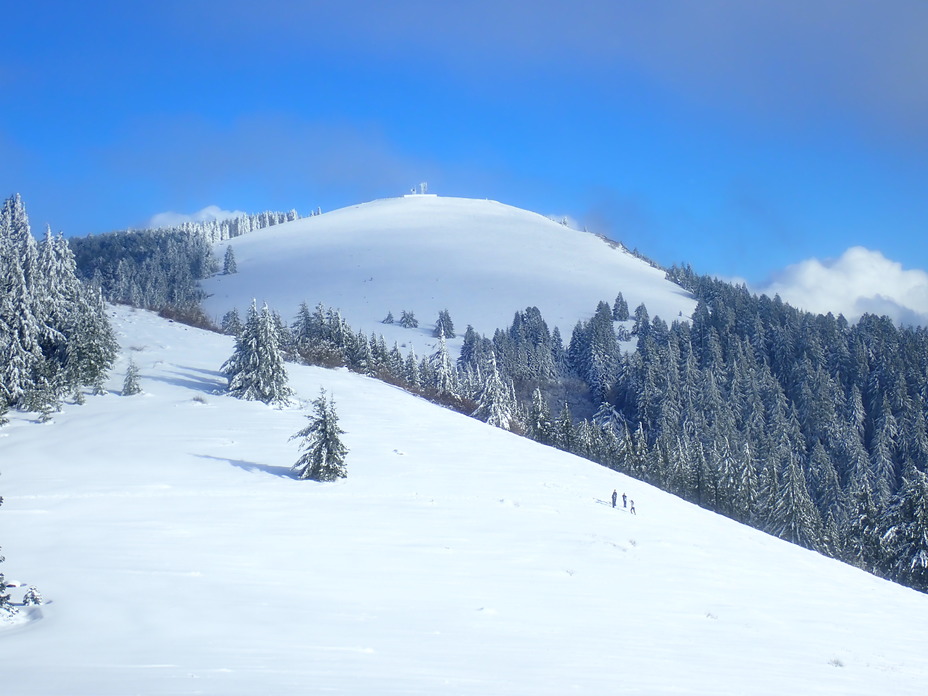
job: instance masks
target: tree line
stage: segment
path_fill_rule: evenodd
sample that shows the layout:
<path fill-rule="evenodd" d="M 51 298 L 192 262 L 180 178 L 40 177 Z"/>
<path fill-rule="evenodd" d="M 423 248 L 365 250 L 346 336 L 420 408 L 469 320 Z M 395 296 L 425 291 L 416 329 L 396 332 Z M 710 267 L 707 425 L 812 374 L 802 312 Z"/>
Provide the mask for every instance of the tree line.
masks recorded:
<path fill-rule="evenodd" d="M 600 302 L 589 320 L 578 322 L 565 346 L 558 329 L 550 330 L 536 306 L 515 313 L 512 325 L 488 338 L 467 327 L 458 359 L 449 355 L 442 327 L 452 325 L 446 310 L 434 321 L 439 338 L 435 353 L 422 357 L 387 346 L 382 335 L 355 333 L 335 309 L 301 305 L 291 326 L 264 307 L 264 328 L 283 357 L 311 364 L 344 367 L 391 382 L 484 421 L 622 471 L 718 513 L 922 591 L 928 591 L 928 409 L 928 333 L 922 328 L 898 328 L 886 317 L 865 316 L 853 327 L 842 317 L 810 314 L 740 288 L 674 267 L 668 276 L 694 293 L 699 302 L 691 319 L 668 324 L 659 317 L 651 318 L 642 303 L 631 314 L 620 292 L 613 303 Z M 240 333 L 242 325 L 233 310 L 222 322 L 229 333 Z M 266 393 L 287 395 L 285 382 L 265 375 L 264 383 L 279 385 Z M 264 358 L 253 363 L 268 368 L 277 363 Z"/>

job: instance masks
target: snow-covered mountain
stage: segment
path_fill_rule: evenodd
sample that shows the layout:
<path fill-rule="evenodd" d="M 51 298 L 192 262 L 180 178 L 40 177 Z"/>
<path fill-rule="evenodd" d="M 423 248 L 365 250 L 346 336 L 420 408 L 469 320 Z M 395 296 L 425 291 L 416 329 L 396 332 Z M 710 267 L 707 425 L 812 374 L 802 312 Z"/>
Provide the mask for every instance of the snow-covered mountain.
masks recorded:
<path fill-rule="evenodd" d="M 266 303 L 289 321 L 304 300 L 311 309 L 319 302 L 339 310 L 356 331 L 383 333 L 389 343 L 411 344 L 419 351 L 432 344 L 431 333 L 439 312 L 447 308 L 460 335 L 468 324 L 491 338 L 496 329 L 509 327 L 516 311 L 537 305 L 550 328 L 559 327 L 565 342 L 578 319 L 590 319 L 599 301 L 613 302 L 620 291 L 631 310 L 644 301 L 651 317 L 660 316 L 668 322 L 690 315 L 696 303 L 688 293 L 665 279 L 663 272 L 598 236 L 569 228 L 540 215 L 492 201 L 416 195 L 375 201 L 259 230 L 231 241 L 238 269 L 236 274 L 216 276 L 203 284 L 210 296 L 203 305 L 215 321 L 234 306 L 244 315 L 253 298 Z M 390 311 L 398 319 L 402 310 L 414 312 L 421 326 L 416 333 L 380 323 Z M 216 248 L 220 259 L 224 244 Z"/>
<path fill-rule="evenodd" d="M 525 694 L 919 694 L 928 682 L 928 597 L 725 519 L 608 469 L 478 422 L 371 379 L 344 371 L 288 365 L 298 403 L 283 410 L 227 397 L 219 367 L 233 350 L 233 339 L 159 319 L 147 312 L 115 307 L 112 312 L 122 351 L 104 396 L 89 397 L 84 406 L 68 405 L 47 424 L 17 412 L 0 431 L 0 527 L 6 579 L 37 587 L 48 602 L 0 625 L 0 692 L 13 696 L 94 694 Z M 649 266 L 593 237 L 497 203 L 420 197 L 372 203 L 265 230 L 233 241 L 240 273 L 210 281 L 212 312 L 262 299 L 286 316 L 302 300 L 340 307 L 353 327 L 380 332 L 386 311 L 415 310 L 423 343 L 438 310 L 448 308 L 457 324 L 488 332 L 509 322 L 514 311 L 532 304 L 563 331 L 621 290 L 631 307 L 644 300 L 652 316 L 686 316 L 693 301 Z M 306 405 L 323 388 L 333 397 L 348 448 L 348 479 L 326 484 L 295 480 L 288 472 L 300 453 L 291 436 L 305 425 Z M 119 391 L 130 358 L 140 367 L 142 394 L 124 397 Z M 608 502 L 613 489 L 634 501 L 637 515 Z"/>

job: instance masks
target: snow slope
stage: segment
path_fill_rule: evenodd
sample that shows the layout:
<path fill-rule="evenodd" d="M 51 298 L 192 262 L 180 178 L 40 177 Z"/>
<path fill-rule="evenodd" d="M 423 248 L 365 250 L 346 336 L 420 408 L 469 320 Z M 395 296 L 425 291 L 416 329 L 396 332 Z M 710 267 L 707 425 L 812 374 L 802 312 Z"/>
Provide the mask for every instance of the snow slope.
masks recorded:
<path fill-rule="evenodd" d="M 690 295 L 664 278 L 664 273 L 598 236 L 570 229 L 543 216 L 493 201 L 438 197 L 429 195 L 379 200 L 260 230 L 231 240 L 239 273 L 214 277 L 203 284 L 210 296 L 203 306 L 217 322 L 234 305 L 244 314 L 254 297 L 290 320 L 303 300 L 312 308 L 319 302 L 341 310 L 353 329 L 384 334 L 389 343 L 412 344 L 420 355 L 432 346 L 431 333 L 440 310 L 447 309 L 460 335 L 470 323 L 480 333 L 492 337 L 494 330 L 510 326 L 515 312 L 537 305 L 550 328 L 559 327 L 566 343 L 577 320 L 590 318 L 600 300 L 612 304 L 620 291 L 632 311 L 644 301 L 651 317 L 660 316 L 668 322 L 690 316 L 696 304 Z M 413 311 L 421 324 L 418 332 L 380 324 L 390 311 L 398 321 L 402 310 Z M 225 243 L 217 246 L 216 256 L 223 259 Z"/>
<path fill-rule="evenodd" d="M 334 396 L 349 451 L 347 479 L 331 485 L 296 480 L 287 474 L 299 451 L 287 438 L 303 426 L 305 407 L 280 410 L 223 396 L 218 367 L 232 351 L 231 339 L 163 321 L 145 312 L 114 309 L 123 352 L 106 396 L 89 398 L 85 406 L 69 406 L 43 426 L 18 413 L 0 432 L 0 491 L 7 499 L 0 516 L 6 577 L 37 585 L 49 602 L 17 624 L 0 626 L 0 668 L 3 696 L 166 694 L 392 694 L 545 695 L 582 694 L 923 695 L 928 681 L 928 597 L 728 521 L 617 473 L 437 407 L 381 383 L 344 372 L 291 366 L 291 383 L 304 401 L 324 388 Z M 124 398 L 118 392 L 129 356 L 140 366 L 144 394 Z M 606 503 L 614 487 L 636 501 L 636 517 Z"/>

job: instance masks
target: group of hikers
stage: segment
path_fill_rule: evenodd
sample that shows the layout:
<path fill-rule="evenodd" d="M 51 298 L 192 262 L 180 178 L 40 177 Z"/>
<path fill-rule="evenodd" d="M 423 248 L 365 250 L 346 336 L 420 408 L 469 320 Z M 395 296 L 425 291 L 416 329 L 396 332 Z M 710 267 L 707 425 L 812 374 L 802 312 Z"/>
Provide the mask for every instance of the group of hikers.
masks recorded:
<path fill-rule="evenodd" d="M 624 492 L 621 496 L 623 505 L 623 509 L 628 507 L 630 514 L 636 515 L 634 500 L 628 501 L 626 494 Z M 612 507 L 616 509 L 618 495 L 616 490 L 614 489 L 612 496 Z M 630 508 L 628 503 L 630 502 Z"/>

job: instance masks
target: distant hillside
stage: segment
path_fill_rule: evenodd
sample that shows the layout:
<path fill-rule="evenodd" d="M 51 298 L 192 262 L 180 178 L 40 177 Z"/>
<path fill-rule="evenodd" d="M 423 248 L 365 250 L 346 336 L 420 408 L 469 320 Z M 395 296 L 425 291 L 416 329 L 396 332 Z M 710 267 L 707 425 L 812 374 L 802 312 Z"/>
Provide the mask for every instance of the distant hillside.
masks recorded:
<path fill-rule="evenodd" d="M 612 303 L 620 291 L 632 309 L 644 302 L 651 316 L 660 316 L 668 322 L 691 314 L 696 304 L 689 293 L 665 279 L 665 274 L 616 245 L 594 235 L 568 228 L 543 216 L 492 201 L 431 196 L 410 196 L 374 201 L 257 231 L 227 242 L 233 247 L 238 273 L 215 276 L 202 284 L 208 295 L 202 306 L 216 322 L 233 306 L 243 313 L 253 298 L 268 304 L 289 321 L 303 300 L 313 307 L 318 301 L 337 309 L 356 330 L 384 333 L 388 342 L 412 343 L 419 349 L 431 344 L 430 334 L 440 311 L 447 310 L 461 334 L 468 324 L 487 336 L 511 324 L 515 312 L 536 305 L 551 328 L 558 327 L 566 339 L 578 320 L 591 318 L 599 301 Z M 421 326 L 416 333 L 380 324 L 390 311 L 398 319 L 402 310 L 413 311 Z M 221 259 L 225 245 L 218 245 L 215 255 Z"/>

